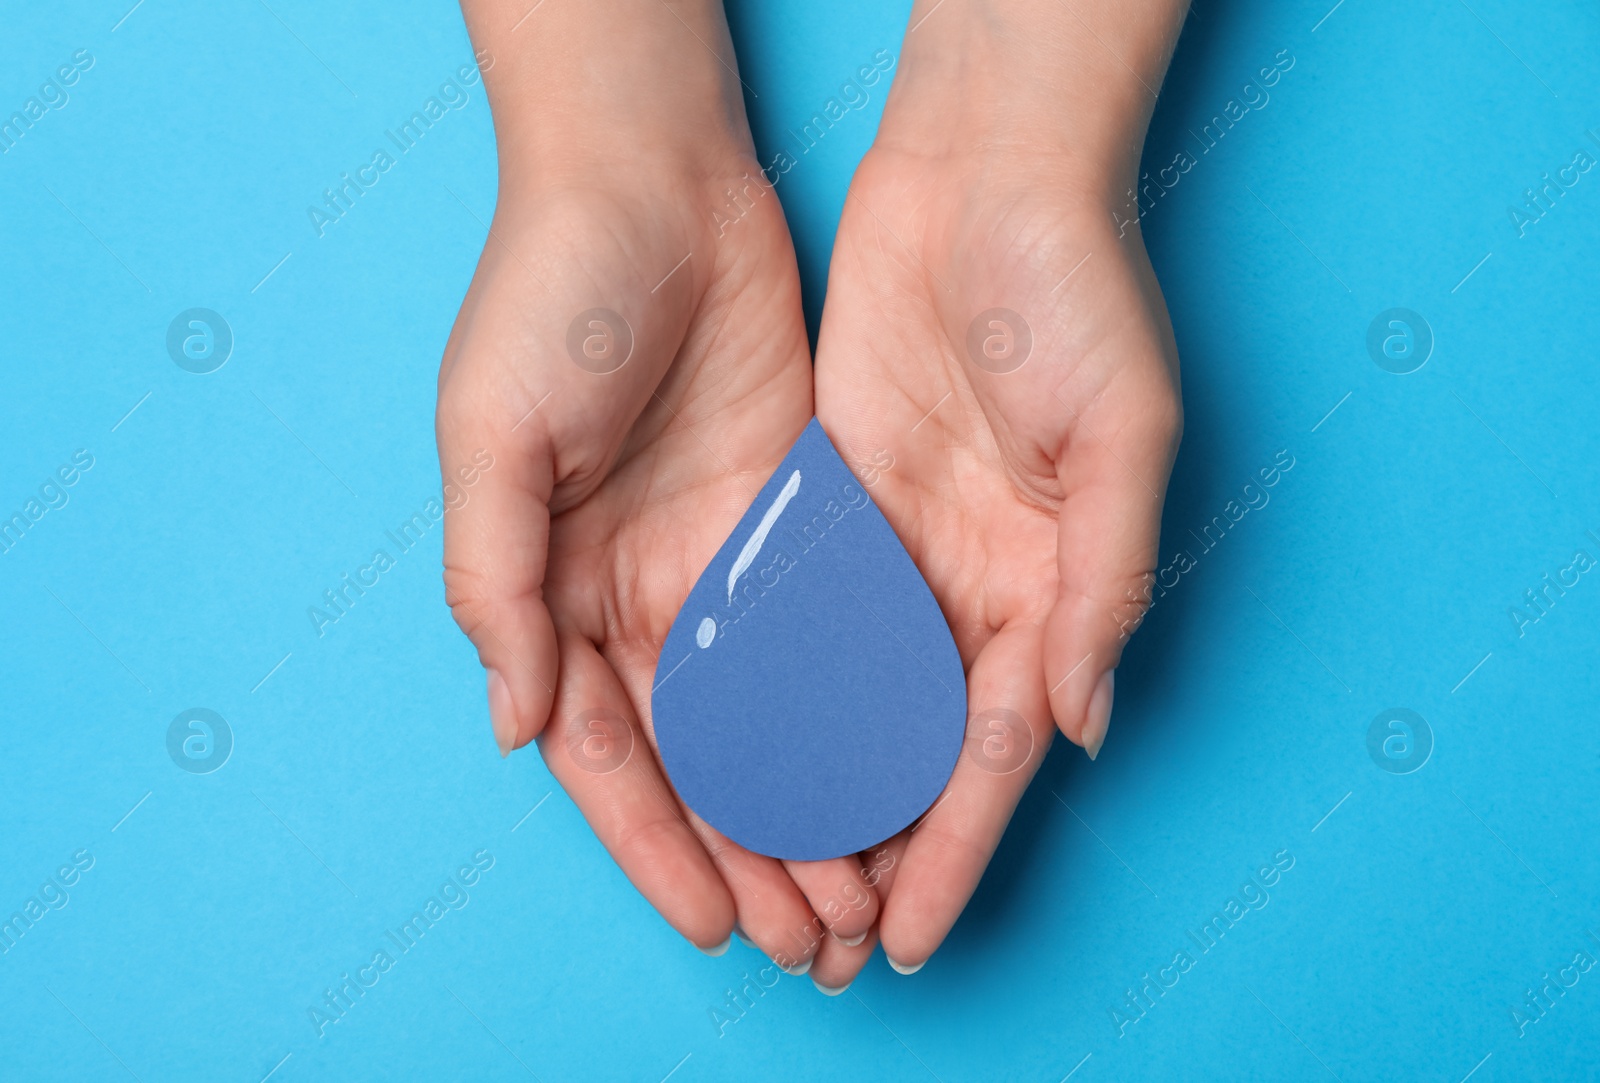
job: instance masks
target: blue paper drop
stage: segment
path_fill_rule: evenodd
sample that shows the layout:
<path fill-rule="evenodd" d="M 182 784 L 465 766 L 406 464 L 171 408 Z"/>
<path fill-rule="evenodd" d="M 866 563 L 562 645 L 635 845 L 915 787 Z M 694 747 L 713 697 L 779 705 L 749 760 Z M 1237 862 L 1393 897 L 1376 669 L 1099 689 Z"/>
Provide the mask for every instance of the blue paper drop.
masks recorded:
<path fill-rule="evenodd" d="M 813 418 L 697 582 L 667 635 L 653 682 L 653 722 L 660 755 L 672 784 L 689 807 L 724 835 L 752 851 L 788 860 L 821 860 L 866 850 L 908 826 L 938 798 L 953 770 L 965 735 L 966 685 L 960 656 L 936 600 L 889 524 Z"/>

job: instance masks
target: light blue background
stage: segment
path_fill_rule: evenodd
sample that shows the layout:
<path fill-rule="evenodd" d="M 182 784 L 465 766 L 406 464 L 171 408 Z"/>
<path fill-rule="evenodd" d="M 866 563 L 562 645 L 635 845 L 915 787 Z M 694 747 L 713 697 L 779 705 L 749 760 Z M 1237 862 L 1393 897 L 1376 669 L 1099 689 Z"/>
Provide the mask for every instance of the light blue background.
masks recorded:
<path fill-rule="evenodd" d="M 1111 735 L 1097 764 L 1059 742 L 1024 801 L 988 875 L 942 952 L 910 979 L 875 960 L 847 995 L 831 1000 L 786 977 L 720 1037 L 709 1010 L 762 961 L 743 947 L 709 960 L 668 930 L 611 864 L 534 754 L 494 755 L 478 668 L 440 600 L 438 528 L 319 640 L 304 612 L 439 490 L 431 431 L 435 367 L 496 198 L 492 127 L 480 88 L 319 240 L 304 210 L 472 54 L 451 3 L 187 3 L 122 3 L 73 1 L 8 7 L 0 40 L 0 115 L 10 114 L 78 47 L 97 57 L 70 98 L 0 159 L 4 393 L 0 393 L 0 514 L 10 516 L 80 447 L 96 465 L 0 562 L 0 918 L 20 906 L 75 849 L 96 858 L 69 898 L 0 958 L 0 1077 L 28 1079 L 418 1079 L 884 1079 L 1463 1079 L 1579 1078 L 1596 1063 L 1600 970 L 1590 972 L 1520 1037 L 1511 1010 L 1600 933 L 1600 739 L 1595 724 L 1600 583 L 1585 577 L 1520 638 L 1508 610 L 1581 548 L 1600 556 L 1596 351 L 1600 170 L 1588 174 L 1521 238 L 1506 211 L 1600 129 L 1600 17 L 1591 5 L 1473 1 L 1204 4 L 1190 17 L 1146 147 L 1153 168 L 1185 148 L 1200 160 L 1144 219 L 1183 355 L 1187 432 L 1168 501 L 1162 553 L 1181 549 L 1282 448 L 1297 465 L 1156 607 L 1123 663 Z M 742 3 L 731 13 L 762 147 L 805 120 L 879 47 L 898 53 L 907 5 Z M 780 182 L 815 315 L 843 191 L 883 102 L 876 92 Z M 479 849 L 496 861 L 453 913 L 319 1039 L 306 1011 Z M 1296 864 L 1245 920 L 1120 1038 L 1109 1011 L 1277 850 Z M 224 313 L 237 339 L 231 361 L 203 378 L 176 368 L 163 345 L 173 315 L 199 305 Z M 1400 305 L 1424 314 L 1438 340 L 1427 366 L 1403 378 L 1377 368 L 1364 347 L 1372 316 Z M 237 745 L 217 774 L 187 775 L 166 754 L 167 722 L 200 705 L 229 719 Z M 1421 771 L 1380 771 L 1365 748 L 1369 720 L 1396 705 L 1426 717 L 1437 744 Z M 1281 48 L 1297 58 L 1269 100 L 1204 156 L 1191 137 Z"/>

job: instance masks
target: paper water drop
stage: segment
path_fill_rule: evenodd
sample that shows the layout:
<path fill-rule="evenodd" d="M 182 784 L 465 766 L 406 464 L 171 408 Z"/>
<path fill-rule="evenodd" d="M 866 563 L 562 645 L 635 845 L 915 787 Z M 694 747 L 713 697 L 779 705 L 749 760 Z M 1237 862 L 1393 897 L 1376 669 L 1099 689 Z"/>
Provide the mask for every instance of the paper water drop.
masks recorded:
<path fill-rule="evenodd" d="M 965 735 L 966 689 L 962 664 L 947 624 L 931 592 L 889 524 L 813 418 L 696 583 L 665 640 L 653 683 L 652 710 L 657 745 L 670 780 L 689 807 L 729 838 L 752 851 L 785 859 L 818 861 L 873 847 L 910 824 L 938 798 L 953 771 Z"/>

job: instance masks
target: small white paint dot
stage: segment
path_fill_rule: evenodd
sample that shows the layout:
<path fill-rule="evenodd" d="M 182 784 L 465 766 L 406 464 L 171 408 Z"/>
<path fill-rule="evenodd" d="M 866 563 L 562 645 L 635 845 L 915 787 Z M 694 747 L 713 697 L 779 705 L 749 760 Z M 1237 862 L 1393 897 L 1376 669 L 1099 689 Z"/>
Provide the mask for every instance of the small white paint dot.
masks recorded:
<path fill-rule="evenodd" d="M 697 629 L 695 638 L 698 646 L 703 649 L 709 648 L 715 637 L 717 629 L 715 620 L 709 616 L 702 620 Z"/>

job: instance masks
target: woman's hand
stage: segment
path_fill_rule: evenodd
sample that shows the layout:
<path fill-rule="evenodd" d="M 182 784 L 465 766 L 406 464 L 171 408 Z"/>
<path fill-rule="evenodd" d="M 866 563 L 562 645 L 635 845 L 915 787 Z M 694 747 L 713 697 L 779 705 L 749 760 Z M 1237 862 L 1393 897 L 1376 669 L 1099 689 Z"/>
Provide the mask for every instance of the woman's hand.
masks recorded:
<path fill-rule="evenodd" d="M 1181 18 L 1180 4 L 1154 4 L 1138 21 L 1107 1 L 919 6 L 876 143 L 855 175 L 836 240 L 818 348 L 816 381 L 819 418 L 848 461 L 891 465 L 865 480 L 939 599 L 968 670 L 968 743 L 943 798 L 912 831 L 888 845 L 899 859 L 880 923 L 883 945 L 896 969 L 914 970 L 938 947 L 969 898 L 1057 727 L 1094 757 L 1106 735 L 1120 651 L 1149 604 L 1163 496 L 1181 427 L 1176 348 L 1162 298 L 1136 226 L 1122 234 L 1112 221 L 1131 187 L 1150 107 Z"/>
<path fill-rule="evenodd" d="M 490 237 L 449 341 L 440 374 L 437 431 L 445 481 L 486 452 L 495 465 L 482 472 L 468 502 L 445 518 L 446 598 L 485 666 L 492 727 L 503 754 L 537 738 L 546 763 L 633 883 L 686 938 L 715 954 L 735 926 L 791 971 L 815 962 L 818 981 L 843 985 L 837 959 L 859 954 L 877 915 L 877 897 L 855 858 L 791 864 L 752 854 L 717 833 L 677 801 L 656 757 L 650 718 L 651 688 L 661 643 L 690 588 L 812 415 L 811 369 L 793 252 L 780 206 L 756 166 L 720 4 L 636 5 L 601 1 L 536 10 L 517 30 L 508 29 L 523 12 L 491 1 L 465 4 L 476 45 L 496 57 L 488 81 L 501 150 L 501 189 Z"/>

